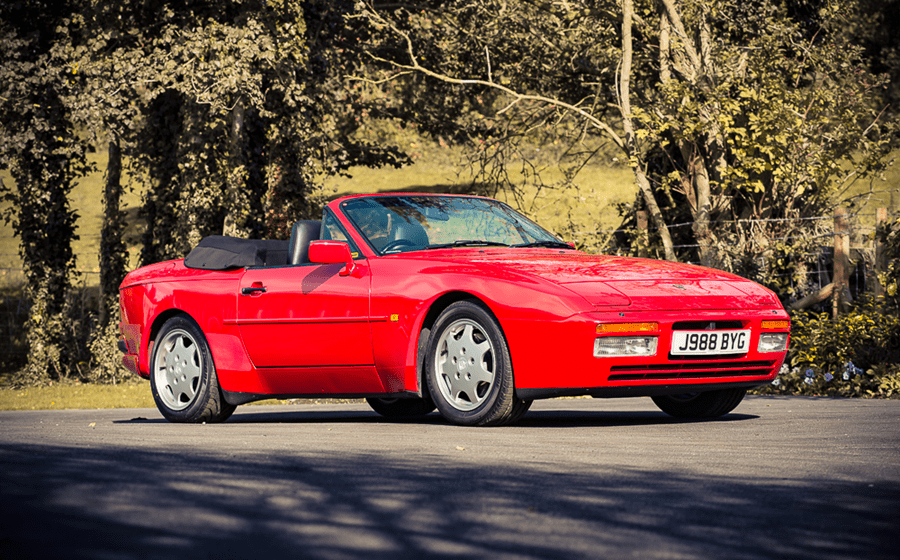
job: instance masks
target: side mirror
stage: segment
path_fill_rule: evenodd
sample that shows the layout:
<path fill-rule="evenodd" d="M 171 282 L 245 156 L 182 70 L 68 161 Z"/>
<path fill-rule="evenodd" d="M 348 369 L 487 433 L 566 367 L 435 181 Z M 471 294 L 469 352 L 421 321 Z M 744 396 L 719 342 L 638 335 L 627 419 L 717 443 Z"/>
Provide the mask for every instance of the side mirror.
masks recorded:
<path fill-rule="evenodd" d="M 346 276 L 352 274 L 356 267 L 348 244 L 340 241 L 326 240 L 317 240 L 311 242 L 309 246 L 309 258 L 310 262 L 320 264 L 331 264 L 344 263 L 345 267 L 338 273 L 342 276 Z"/>

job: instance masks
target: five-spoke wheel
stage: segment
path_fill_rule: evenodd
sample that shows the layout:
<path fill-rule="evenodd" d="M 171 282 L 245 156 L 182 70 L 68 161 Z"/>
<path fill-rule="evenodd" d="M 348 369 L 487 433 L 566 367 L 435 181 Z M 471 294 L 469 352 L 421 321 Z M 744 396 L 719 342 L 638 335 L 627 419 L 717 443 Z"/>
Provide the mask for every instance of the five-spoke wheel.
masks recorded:
<path fill-rule="evenodd" d="M 442 415 L 452 422 L 465 425 L 501 425 L 518 419 L 530 407 L 530 401 L 522 401 L 515 396 L 512 368 L 507 344 L 499 325 L 491 313 L 478 302 L 465 300 L 450 305 L 439 315 L 431 332 L 426 358 L 427 370 L 427 384 L 433 401 Z"/>
<path fill-rule="evenodd" d="M 151 385 L 154 399 L 160 412 L 171 422 L 221 422 L 228 418 L 236 407 L 225 402 L 219 387 L 211 354 L 204 335 L 194 322 L 183 316 L 177 316 L 168 320 L 161 329 L 154 344 L 151 360 Z"/>

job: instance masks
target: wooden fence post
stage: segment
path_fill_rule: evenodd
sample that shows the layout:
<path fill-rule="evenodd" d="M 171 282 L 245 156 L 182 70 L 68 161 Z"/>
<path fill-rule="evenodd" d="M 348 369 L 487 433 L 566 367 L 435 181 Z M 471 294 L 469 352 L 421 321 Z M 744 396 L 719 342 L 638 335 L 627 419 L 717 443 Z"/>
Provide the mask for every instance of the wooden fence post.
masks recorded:
<path fill-rule="evenodd" d="M 849 302 L 849 272 L 850 234 L 848 212 L 845 208 L 836 208 L 834 216 L 834 227 L 833 294 L 833 319 L 837 319 L 842 306 Z"/>
<path fill-rule="evenodd" d="M 879 235 L 888 224 L 887 215 L 887 208 L 878 208 L 876 212 L 875 258 L 874 265 L 875 272 L 874 295 L 877 299 L 885 296 L 885 292 L 878 275 L 886 271 L 886 261 L 885 248 Z"/>

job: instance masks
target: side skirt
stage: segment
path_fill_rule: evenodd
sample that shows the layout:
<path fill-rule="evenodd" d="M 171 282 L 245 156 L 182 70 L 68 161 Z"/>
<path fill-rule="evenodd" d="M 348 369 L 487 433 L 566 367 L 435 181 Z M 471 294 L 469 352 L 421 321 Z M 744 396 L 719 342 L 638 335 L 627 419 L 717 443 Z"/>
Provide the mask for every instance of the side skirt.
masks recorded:
<path fill-rule="evenodd" d="M 415 392 L 383 393 L 346 393 L 336 394 L 328 393 L 300 394 L 260 394 L 254 393 L 232 392 L 223 390 L 222 392 L 226 402 L 232 405 L 240 405 L 261 400 L 274 399 L 282 400 L 302 398 L 307 399 L 325 398 L 348 399 L 383 398 L 389 399 L 406 398 L 421 398 L 421 396 Z"/>

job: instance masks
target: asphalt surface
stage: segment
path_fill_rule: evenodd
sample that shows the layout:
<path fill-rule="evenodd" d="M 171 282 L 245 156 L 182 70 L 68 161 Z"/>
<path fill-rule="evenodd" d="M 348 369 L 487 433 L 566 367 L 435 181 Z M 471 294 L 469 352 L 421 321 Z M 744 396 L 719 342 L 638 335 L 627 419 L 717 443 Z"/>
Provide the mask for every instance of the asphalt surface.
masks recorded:
<path fill-rule="evenodd" d="M 900 401 L 749 397 L 733 413 L 715 421 L 687 422 L 665 417 L 648 399 L 540 401 L 515 427 L 466 428 L 447 425 L 436 413 L 414 422 L 388 422 L 360 404 L 241 407 L 225 425 L 177 425 L 166 422 L 154 409 L 0 412 L 0 559 L 53 558 L 129 559 L 346 558 L 559 558 L 898 559 L 900 524 Z"/>

